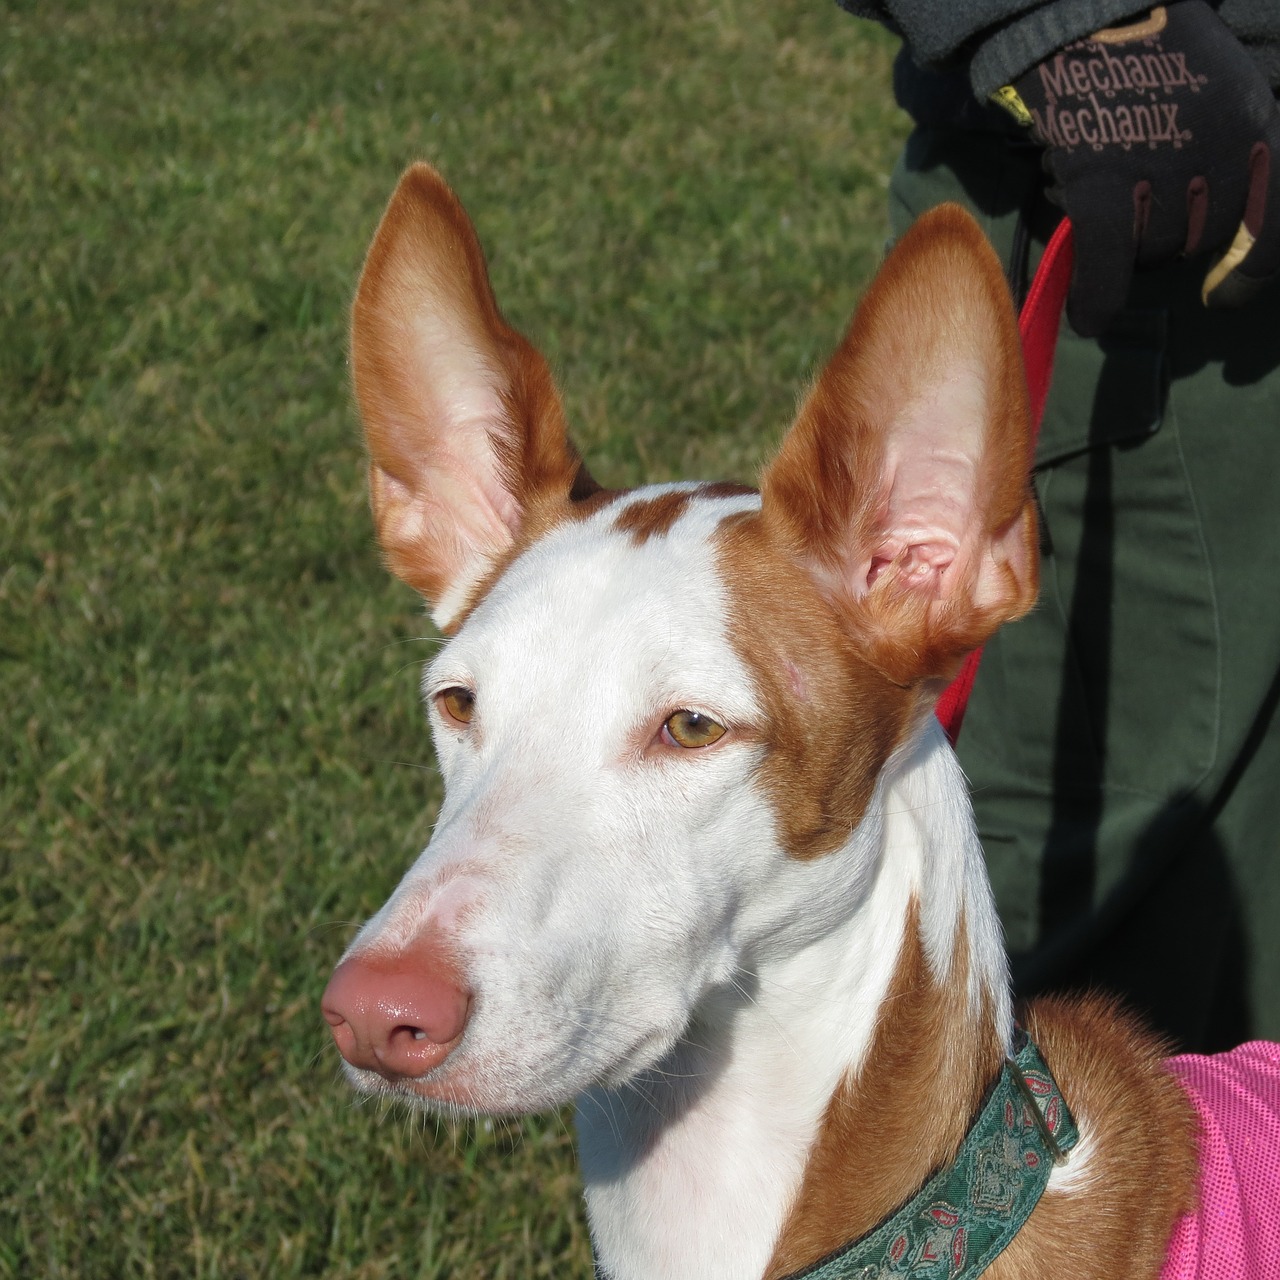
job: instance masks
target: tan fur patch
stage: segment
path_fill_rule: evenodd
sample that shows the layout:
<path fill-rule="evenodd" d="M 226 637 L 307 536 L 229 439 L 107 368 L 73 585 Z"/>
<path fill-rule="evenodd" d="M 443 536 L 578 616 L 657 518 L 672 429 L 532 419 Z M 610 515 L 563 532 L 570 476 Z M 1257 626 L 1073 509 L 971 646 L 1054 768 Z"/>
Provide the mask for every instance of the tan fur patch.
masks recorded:
<path fill-rule="evenodd" d="M 833 605 L 778 544 L 760 513 L 742 513 L 723 520 L 717 536 L 717 551 L 730 601 L 727 622 L 731 643 L 750 672 L 765 709 L 765 723 L 759 727 L 767 748 L 762 773 L 787 853 L 796 858 L 818 857 L 842 846 L 865 813 L 882 767 L 923 706 L 921 691 L 896 685 L 868 663 L 855 634 L 842 624 Z"/>
<path fill-rule="evenodd" d="M 1068 1275 L 1100 1280 L 1128 1280 L 1159 1275 L 1176 1217 L 1194 1207 L 1198 1178 L 1195 1117 L 1185 1093 L 1163 1066 L 1166 1047 L 1108 998 L 1097 997 L 1039 999 L 1020 1011 L 1020 1020 L 1038 1044 L 1088 1142 L 1087 1162 L 1080 1182 L 1069 1192 L 1047 1191 L 1023 1229 L 985 1273 L 993 1280 L 1038 1280 L 1047 1275 Z"/>
<path fill-rule="evenodd" d="M 652 537 L 666 534 L 685 511 L 695 494 L 687 489 L 667 492 L 652 498 L 639 500 L 626 505 L 615 520 L 615 529 L 630 534 L 633 545 L 641 546 Z"/>
<path fill-rule="evenodd" d="M 765 1280 L 787 1276 L 868 1231 L 908 1200 L 935 1170 L 952 1160 L 1003 1057 L 989 1006 L 975 1015 L 968 1000 L 968 937 L 961 920 L 949 974 L 941 981 L 930 971 L 920 934 L 918 905 L 914 903 L 905 923 L 901 955 L 866 1060 L 857 1076 L 847 1080 L 832 1099 L 810 1155 L 803 1182 L 765 1274 Z"/>
<path fill-rule="evenodd" d="M 757 490 L 751 486 L 731 481 L 719 481 L 700 484 L 696 491 L 696 497 L 709 499 L 742 497 L 756 494 Z"/>
<path fill-rule="evenodd" d="M 690 489 L 670 491 L 651 498 L 628 503 L 620 513 L 615 523 L 616 530 L 630 533 L 633 545 L 640 546 L 653 537 L 667 534 L 695 499 L 709 499 L 733 497 L 756 493 L 751 487 L 731 482 L 713 482 Z"/>
<path fill-rule="evenodd" d="M 1019 1018 L 1035 1040 L 1087 1138 L 1070 1158 L 1088 1160 L 1082 1176 L 1069 1191 L 1048 1190 L 1014 1240 L 983 1274 L 990 1280 L 1037 1280 L 1056 1275 L 1118 1280 L 1158 1276 L 1176 1217 L 1194 1208 L 1198 1174 L 1194 1113 L 1180 1087 L 1163 1067 L 1164 1046 L 1106 997 L 1037 1000 Z M 1001 1053 L 988 1017 L 973 1026 L 964 997 L 964 964 L 956 963 L 944 987 L 929 975 L 913 919 L 909 919 L 904 950 L 866 1065 L 834 1096 L 765 1280 L 786 1276 L 872 1229 L 916 1192 L 931 1174 L 953 1158 L 986 1089 L 1000 1067 Z"/>
<path fill-rule="evenodd" d="M 1164 1046 L 1108 998 L 1047 998 L 1022 1009 L 1020 1017 L 1051 1069 L 1085 1138 L 1071 1158 L 1088 1162 L 1072 1189 L 1046 1192 L 1020 1232 L 983 1274 L 990 1280 L 1042 1280 L 1046 1276 L 1087 1277 L 1091 1280 L 1127 1280 L 1158 1275 L 1176 1217 L 1194 1207 L 1198 1175 L 1194 1114 L 1180 1087 L 1163 1067 Z M 914 909 L 907 921 L 903 950 L 865 1065 L 834 1095 L 764 1280 L 786 1276 L 871 1230 L 915 1193 L 927 1178 L 953 1158 L 1003 1058 L 988 1009 L 975 1020 L 965 996 L 968 954 L 965 930 L 960 928 L 951 972 L 942 984 L 928 971 Z"/>

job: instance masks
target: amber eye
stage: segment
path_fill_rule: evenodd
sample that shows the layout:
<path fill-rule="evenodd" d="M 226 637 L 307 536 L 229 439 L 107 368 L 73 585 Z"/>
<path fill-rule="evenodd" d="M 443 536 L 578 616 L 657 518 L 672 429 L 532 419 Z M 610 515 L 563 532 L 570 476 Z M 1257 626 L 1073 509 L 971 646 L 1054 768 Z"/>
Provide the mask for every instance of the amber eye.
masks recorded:
<path fill-rule="evenodd" d="M 685 748 L 699 748 L 708 746 L 722 737 L 726 731 L 725 727 L 710 717 L 695 711 L 687 710 L 679 710 L 671 715 L 664 723 L 665 732 L 676 745 Z"/>
<path fill-rule="evenodd" d="M 450 687 L 436 695 L 436 701 L 448 717 L 460 724 L 469 724 L 474 714 L 475 695 L 472 691 L 463 687 Z"/>

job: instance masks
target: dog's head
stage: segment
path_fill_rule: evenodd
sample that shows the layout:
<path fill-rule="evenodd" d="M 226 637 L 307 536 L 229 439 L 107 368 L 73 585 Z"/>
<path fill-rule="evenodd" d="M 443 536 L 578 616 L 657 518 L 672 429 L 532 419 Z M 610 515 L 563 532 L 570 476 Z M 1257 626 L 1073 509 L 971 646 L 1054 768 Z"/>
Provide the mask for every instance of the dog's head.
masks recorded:
<path fill-rule="evenodd" d="M 567 440 L 560 402 L 544 360 L 498 312 L 474 230 L 453 193 L 429 166 L 415 165 L 400 182 L 368 253 L 354 308 L 352 351 L 377 531 L 390 569 L 423 594 L 448 641 L 424 672 L 423 690 L 446 790 L 432 841 L 348 951 L 325 996 L 325 1011 L 355 1084 L 470 1110 L 525 1111 L 560 1104 L 594 1083 L 617 1083 L 661 1059 L 708 1004 L 769 955 L 798 950 L 848 916 L 873 871 L 876 782 L 887 759 L 915 731 L 965 654 L 1034 601 L 1036 572 L 1026 399 L 1016 325 L 999 264 L 975 223 L 954 206 L 926 215 L 892 252 L 756 491 L 733 485 L 664 485 L 617 494 L 598 487 Z"/>

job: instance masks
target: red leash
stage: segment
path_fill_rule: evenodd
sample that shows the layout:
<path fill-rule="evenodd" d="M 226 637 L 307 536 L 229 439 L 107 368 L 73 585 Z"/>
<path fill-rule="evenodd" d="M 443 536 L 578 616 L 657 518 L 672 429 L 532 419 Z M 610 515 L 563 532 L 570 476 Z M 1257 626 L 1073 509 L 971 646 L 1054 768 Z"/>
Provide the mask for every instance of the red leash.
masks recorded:
<path fill-rule="evenodd" d="M 1032 428 L 1033 449 L 1039 431 L 1051 378 L 1060 321 L 1072 272 L 1073 248 L 1071 224 L 1065 217 L 1057 227 L 1046 247 L 1019 316 L 1019 329 L 1026 373 Z M 952 746 L 957 740 L 983 652 L 979 648 L 968 655 L 959 673 L 942 694 L 935 710 Z"/>

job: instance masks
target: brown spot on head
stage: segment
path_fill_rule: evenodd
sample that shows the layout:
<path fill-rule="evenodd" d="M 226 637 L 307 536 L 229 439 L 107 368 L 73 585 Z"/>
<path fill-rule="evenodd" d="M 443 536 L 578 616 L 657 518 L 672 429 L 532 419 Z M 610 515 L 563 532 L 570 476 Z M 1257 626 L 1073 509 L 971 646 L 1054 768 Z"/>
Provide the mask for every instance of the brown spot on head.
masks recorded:
<path fill-rule="evenodd" d="M 653 537 L 666 535 L 685 512 L 693 500 L 735 497 L 755 493 L 751 487 L 731 482 L 716 482 L 685 489 L 674 490 L 628 503 L 616 518 L 615 527 L 618 531 L 630 533 L 633 545 L 640 546 Z"/>
<path fill-rule="evenodd" d="M 666 535 L 687 508 L 694 495 L 691 490 L 672 490 L 650 498 L 642 498 L 627 504 L 616 518 L 614 527 L 620 532 L 629 533 L 633 544 L 640 547 L 652 537 Z"/>

